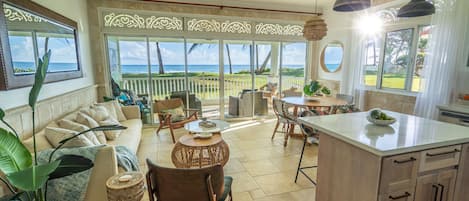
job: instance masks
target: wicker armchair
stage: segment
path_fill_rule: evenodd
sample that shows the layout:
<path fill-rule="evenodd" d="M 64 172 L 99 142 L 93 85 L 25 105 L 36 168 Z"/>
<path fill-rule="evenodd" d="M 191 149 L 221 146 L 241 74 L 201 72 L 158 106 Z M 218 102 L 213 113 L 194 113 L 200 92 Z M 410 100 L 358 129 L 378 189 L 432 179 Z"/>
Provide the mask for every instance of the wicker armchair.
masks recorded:
<path fill-rule="evenodd" d="M 146 176 L 148 193 L 150 201 L 155 201 L 155 195 L 158 201 L 225 201 L 229 196 L 229 200 L 232 201 L 231 185 L 233 180 L 231 177 L 225 177 L 223 171 L 223 167 L 219 165 L 203 168 L 192 169 L 172 168 L 161 167 L 152 163 L 148 158 L 147 160 L 148 170 L 149 170 Z"/>
<path fill-rule="evenodd" d="M 159 123 L 159 127 L 156 132 L 158 135 L 160 130 L 165 128 L 169 128 L 172 138 L 173 143 L 175 143 L 174 131 L 172 130 L 184 127 L 184 124 L 198 119 L 198 109 L 189 109 L 184 107 L 183 101 L 179 98 L 174 98 L 176 99 L 171 99 L 156 101 L 153 104 L 154 112 L 158 114 Z M 170 111 L 173 110 L 179 110 L 179 109 L 183 111 L 183 114 L 179 117 Z"/>

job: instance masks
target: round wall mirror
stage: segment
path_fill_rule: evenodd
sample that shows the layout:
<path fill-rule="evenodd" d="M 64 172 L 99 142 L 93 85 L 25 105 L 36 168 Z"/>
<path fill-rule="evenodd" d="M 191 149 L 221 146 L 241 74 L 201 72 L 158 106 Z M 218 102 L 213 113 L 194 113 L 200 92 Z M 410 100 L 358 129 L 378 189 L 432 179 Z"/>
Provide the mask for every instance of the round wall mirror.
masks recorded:
<path fill-rule="evenodd" d="M 327 72 L 331 72 L 331 73 L 339 71 L 342 67 L 343 55 L 344 52 L 342 43 L 341 43 L 337 41 L 333 41 L 333 42 L 328 43 L 323 49 L 321 54 L 320 63 L 323 70 Z"/>

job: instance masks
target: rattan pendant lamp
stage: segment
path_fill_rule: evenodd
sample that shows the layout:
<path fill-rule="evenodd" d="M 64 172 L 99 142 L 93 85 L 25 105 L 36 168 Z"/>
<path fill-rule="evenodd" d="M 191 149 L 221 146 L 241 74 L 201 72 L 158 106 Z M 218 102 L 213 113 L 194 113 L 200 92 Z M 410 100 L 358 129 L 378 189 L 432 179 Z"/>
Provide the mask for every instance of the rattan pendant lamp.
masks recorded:
<path fill-rule="evenodd" d="M 334 5 L 333 8 L 334 11 L 343 12 L 350 12 L 362 10 L 370 7 L 371 3 L 370 0 L 336 0 Z"/>
<path fill-rule="evenodd" d="M 311 20 L 306 21 L 304 26 L 303 35 L 308 41 L 318 41 L 322 39 L 323 37 L 327 35 L 327 25 L 323 19 L 319 16 L 313 16 Z M 315 5 L 315 9 L 317 14 L 317 0 L 316 0 Z"/>
<path fill-rule="evenodd" d="M 432 3 L 425 0 L 411 0 L 410 2 L 399 9 L 397 17 L 416 17 L 430 15 L 435 13 L 435 7 Z"/>

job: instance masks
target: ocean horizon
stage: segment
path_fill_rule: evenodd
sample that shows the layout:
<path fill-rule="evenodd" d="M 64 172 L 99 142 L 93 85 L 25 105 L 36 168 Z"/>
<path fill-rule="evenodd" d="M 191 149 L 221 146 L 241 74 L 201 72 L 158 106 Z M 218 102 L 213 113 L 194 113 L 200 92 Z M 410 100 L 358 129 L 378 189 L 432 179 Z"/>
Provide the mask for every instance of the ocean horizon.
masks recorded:
<path fill-rule="evenodd" d="M 122 65 L 121 73 L 126 74 L 141 74 L 148 73 L 148 69 L 147 65 Z M 188 65 L 188 72 L 202 72 L 219 73 L 219 65 L 214 65 L 209 64 L 205 65 Z M 78 68 L 76 63 L 49 63 L 49 72 L 68 71 L 75 70 Z M 185 65 L 165 65 L 164 68 L 165 72 L 170 73 L 185 72 Z M 23 69 L 21 70 L 35 69 L 35 66 L 34 62 L 13 62 L 14 68 Z M 237 73 L 243 71 L 250 71 L 250 65 L 232 65 L 232 69 L 233 73 Z M 298 69 L 305 68 L 305 65 L 291 64 L 285 64 L 283 68 Z M 151 65 L 151 72 L 155 73 L 159 72 L 159 65 Z M 224 72 L 229 74 L 229 65 L 224 65 Z M 337 68 L 340 64 L 325 64 L 332 67 L 332 69 Z M 271 68 L 268 65 L 267 68 Z"/>

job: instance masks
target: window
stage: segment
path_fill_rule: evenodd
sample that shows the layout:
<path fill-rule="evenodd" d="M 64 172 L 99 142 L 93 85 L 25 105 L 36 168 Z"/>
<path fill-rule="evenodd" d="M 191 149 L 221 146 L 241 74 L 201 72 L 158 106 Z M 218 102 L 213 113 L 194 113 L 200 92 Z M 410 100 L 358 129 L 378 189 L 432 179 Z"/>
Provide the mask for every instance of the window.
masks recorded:
<path fill-rule="evenodd" d="M 365 41 L 363 63 L 364 83 L 366 86 L 375 87 L 378 89 L 403 90 L 401 91 L 420 92 L 420 79 L 424 63 L 425 57 L 427 53 L 427 45 L 430 34 L 431 26 L 420 26 L 418 27 L 387 31 L 382 37 L 370 39 Z M 381 38 L 385 39 L 383 43 Z"/>

